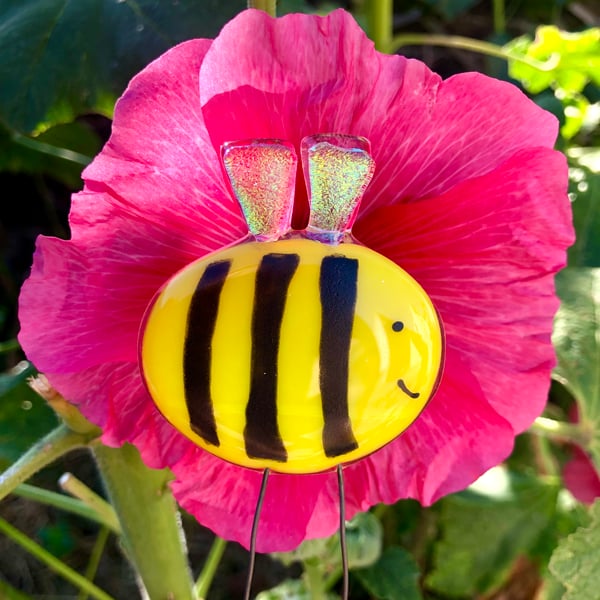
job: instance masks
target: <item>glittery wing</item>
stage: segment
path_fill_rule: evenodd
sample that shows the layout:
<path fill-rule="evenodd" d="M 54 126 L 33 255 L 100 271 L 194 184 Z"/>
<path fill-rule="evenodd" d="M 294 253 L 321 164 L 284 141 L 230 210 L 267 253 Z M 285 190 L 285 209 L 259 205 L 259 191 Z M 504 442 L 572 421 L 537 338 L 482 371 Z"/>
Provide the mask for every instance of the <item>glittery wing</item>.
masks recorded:
<path fill-rule="evenodd" d="M 339 244 L 350 231 L 356 217 L 361 199 L 373 176 L 375 164 L 370 154 L 370 143 L 366 138 L 337 134 L 320 134 L 304 138 L 301 145 L 301 155 L 310 205 L 310 218 L 306 233 L 307 237 L 331 244 Z"/>
<path fill-rule="evenodd" d="M 240 204 L 251 234 L 259 241 L 271 241 L 279 239 L 290 230 L 294 196 L 297 165 L 296 152 L 291 144 L 278 140 L 260 139 L 229 142 L 222 146 L 222 157 L 225 170 L 229 178 L 233 192 Z"/>

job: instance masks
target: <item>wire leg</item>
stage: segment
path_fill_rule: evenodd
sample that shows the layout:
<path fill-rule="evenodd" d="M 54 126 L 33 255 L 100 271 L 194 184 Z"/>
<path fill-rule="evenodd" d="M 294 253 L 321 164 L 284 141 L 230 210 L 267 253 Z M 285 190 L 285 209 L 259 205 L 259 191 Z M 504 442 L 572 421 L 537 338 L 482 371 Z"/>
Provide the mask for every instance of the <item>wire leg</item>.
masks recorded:
<path fill-rule="evenodd" d="M 251 591 L 254 572 L 256 553 L 256 541 L 260 515 L 266 491 L 268 479 L 271 469 L 265 468 L 263 473 L 262 481 L 257 502 L 251 531 L 250 550 L 249 549 L 250 555 L 244 600 L 250 600 Z"/>
<path fill-rule="evenodd" d="M 345 497 L 343 476 L 341 463 L 337 467 L 339 495 L 339 512 L 340 516 L 339 527 L 343 574 L 343 583 L 342 600 L 348 600 L 349 586 L 349 575 L 347 549 L 345 523 Z"/>

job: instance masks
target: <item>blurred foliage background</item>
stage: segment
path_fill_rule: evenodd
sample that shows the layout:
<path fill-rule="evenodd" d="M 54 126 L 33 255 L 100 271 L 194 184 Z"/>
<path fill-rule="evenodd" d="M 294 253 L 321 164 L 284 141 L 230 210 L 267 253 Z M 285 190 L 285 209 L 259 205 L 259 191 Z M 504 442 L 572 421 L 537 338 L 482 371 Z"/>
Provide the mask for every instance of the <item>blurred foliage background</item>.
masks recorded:
<path fill-rule="evenodd" d="M 35 371 L 18 346 L 17 300 L 20 287 L 28 273 L 37 234 L 69 237 L 68 214 L 71 194 L 81 188 L 80 172 L 108 139 L 113 105 L 131 77 L 154 58 L 183 39 L 215 36 L 227 20 L 246 7 L 244 2 L 229 0 L 0 0 L 0 471 L 6 468 L 57 422 L 54 413 L 26 382 Z M 419 58 L 444 77 L 473 70 L 512 81 L 561 120 L 559 147 L 568 155 L 571 167 L 571 197 L 579 240 L 570 252 L 570 266 L 558 282 L 563 303 L 556 340 L 560 361 L 546 416 L 567 424 L 576 405 L 584 422 L 600 422 L 598 286 L 600 259 L 600 7 L 596 0 L 404 0 L 393 3 L 393 35 L 384 49 Z M 376 509 L 350 526 L 352 598 L 514 600 L 600 597 L 600 509 L 589 510 L 566 491 L 560 474 L 575 448 L 565 429 L 556 436 L 535 430 L 520 437 L 512 458 L 466 491 L 446 498 L 427 510 L 410 501 Z M 60 492 L 57 482 L 64 472 L 72 472 L 100 495 L 103 491 L 88 452 L 80 450 L 39 473 L 32 482 L 35 488 L 22 487 L 0 504 L 0 516 L 78 572 L 85 573 L 116 599 L 137 597 L 135 577 L 124 560 L 117 537 L 89 519 L 61 506 L 44 491 Z M 8 536 L 0 533 L 0 598 L 83 598 L 88 597 Z M 316 564 L 336 587 L 337 547 L 325 541 L 306 545 L 287 557 L 259 556 L 256 589 L 277 588 L 261 598 L 307 598 L 299 564 Z M 216 599 L 242 596 L 247 558 L 245 550 L 229 544 L 209 596 Z M 281 0 L 277 12 L 327 12 L 339 6 L 351 10 L 369 32 L 369 1 L 327 3 Z M 214 536 L 183 515 L 194 572 L 201 568 Z M 600 463 L 600 437 L 595 425 L 585 449 Z M 579 553 L 575 570 L 572 555 Z"/>

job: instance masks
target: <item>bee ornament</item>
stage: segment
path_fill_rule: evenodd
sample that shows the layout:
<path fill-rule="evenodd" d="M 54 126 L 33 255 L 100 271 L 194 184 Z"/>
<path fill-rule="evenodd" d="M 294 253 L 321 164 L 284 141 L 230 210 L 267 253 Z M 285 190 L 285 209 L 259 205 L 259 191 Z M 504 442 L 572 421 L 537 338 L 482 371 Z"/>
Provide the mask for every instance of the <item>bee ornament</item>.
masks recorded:
<path fill-rule="evenodd" d="M 239 466 L 263 471 L 263 484 L 258 499 L 250 541 L 251 561 L 245 598 L 249 599 L 260 510 L 270 471 L 299 475 L 337 469 L 340 494 L 340 534 L 344 572 L 344 599 L 349 594 L 344 529 L 343 465 L 363 458 L 396 438 L 416 419 L 434 393 L 441 374 L 444 343 L 442 327 L 433 304 L 419 284 L 395 263 L 356 242 L 350 233 L 362 197 L 375 169 L 367 139 L 335 134 L 320 134 L 303 139 L 300 151 L 311 208 L 306 231 L 291 230 L 297 160 L 293 145 L 279 140 L 255 140 L 226 143 L 222 149 L 223 164 L 248 225 L 248 238 L 191 263 L 169 280 L 150 303 L 141 330 L 139 348 L 141 369 L 147 389 L 162 414 L 175 428 L 203 449 Z"/>

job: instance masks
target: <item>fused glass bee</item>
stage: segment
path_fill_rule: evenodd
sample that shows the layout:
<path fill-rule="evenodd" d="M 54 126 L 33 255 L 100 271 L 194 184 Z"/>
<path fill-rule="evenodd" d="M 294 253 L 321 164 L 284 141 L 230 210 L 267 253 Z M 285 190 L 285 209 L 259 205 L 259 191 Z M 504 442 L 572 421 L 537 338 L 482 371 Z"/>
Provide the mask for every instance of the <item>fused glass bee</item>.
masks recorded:
<path fill-rule="evenodd" d="M 263 470 L 264 474 L 251 537 L 251 568 L 260 509 L 270 471 L 299 475 L 337 469 L 340 488 L 340 514 L 345 598 L 347 594 L 347 567 L 345 563 L 343 465 L 369 455 L 400 435 L 418 416 L 436 389 L 443 362 L 443 334 L 436 310 L 421 286 L 395 263 L 354 241 L 351 232 L 361 198 L 375 171 L 367 139 L 333 134 L 304 138 L 301 153 L 310 204 L 310 219 L 306 231 L 291 230 L 297 161 L 293 145 L 277 140 L 253 140 L 225 144 L 221 152 L 225 169 L 248 224 L 249 238 L 191 263 L 167 282 L 149 305 L 140 338 L 140 362 L 145 383 L 160 412 L 181 433 L 214 455 L 243 467 Z M 251 572 L 246 595 L 250 595 Z"/>

